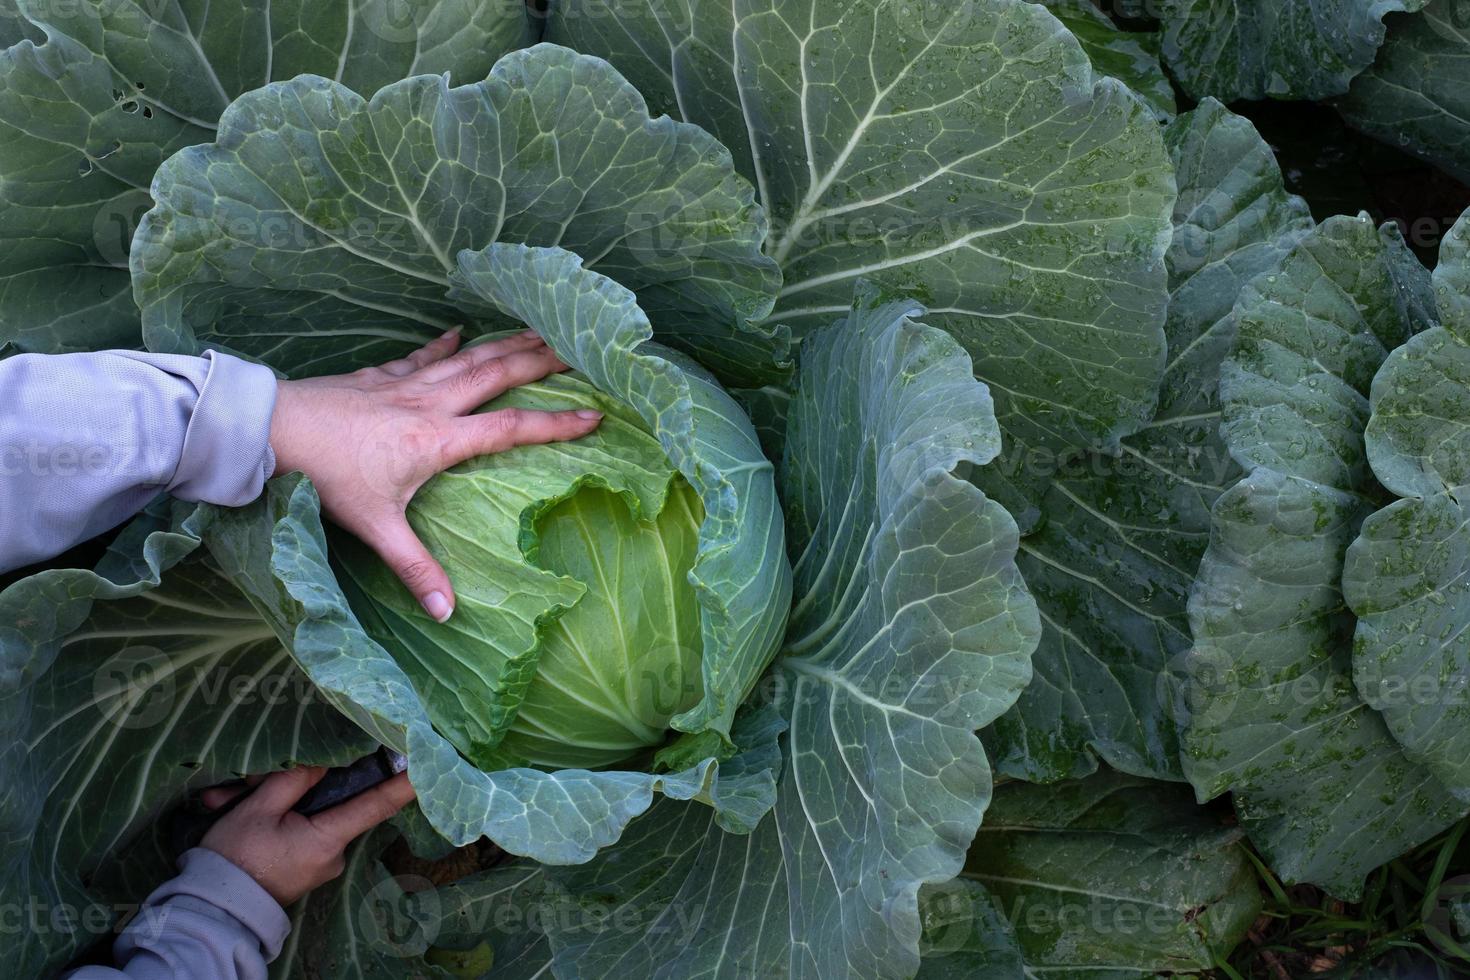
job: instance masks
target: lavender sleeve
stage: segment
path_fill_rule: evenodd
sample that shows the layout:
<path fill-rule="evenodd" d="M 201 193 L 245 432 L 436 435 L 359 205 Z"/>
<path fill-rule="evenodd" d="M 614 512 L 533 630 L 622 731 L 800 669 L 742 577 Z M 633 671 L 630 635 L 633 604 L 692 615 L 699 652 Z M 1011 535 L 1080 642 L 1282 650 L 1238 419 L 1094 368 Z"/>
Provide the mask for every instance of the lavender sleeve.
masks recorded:
<path fill-rule="evenodd" d="M 291 926 L 282 908 L 248 874 L 216 853 L 197 847 L 180 858 L 181 874 L 155 891 L 118 938 L 113 949 L 117 968 L 89 966 L 70 974 L 70 980 L 267 980 L 267 965 L 278 956 Z"/>
<path fill-rule="evenodd" d="M 268 368 L 210 350 L 202 357 L 112 351 L 57 355 L 21 354 L 0 361 L 0 573 L 40 561 L 124 522 L 164 490 L 184 499 L 238 507 L 256 498 L 276 465 L 269 444 L 270 421 L 276 398 L 276 378 Z"/>

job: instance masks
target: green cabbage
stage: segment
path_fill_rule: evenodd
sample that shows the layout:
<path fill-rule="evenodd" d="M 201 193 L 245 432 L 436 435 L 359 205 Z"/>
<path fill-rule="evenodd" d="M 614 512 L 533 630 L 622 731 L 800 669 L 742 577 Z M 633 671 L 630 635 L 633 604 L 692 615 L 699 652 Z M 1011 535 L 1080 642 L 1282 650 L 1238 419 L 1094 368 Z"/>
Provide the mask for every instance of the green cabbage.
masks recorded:
<path fill-rule="evenodd" d="M 562 375 L 509 392 L 484 409 L 598 409 L 606 415 L 597 432 L 573 444 L 533 445 L 470 460 L 428 482 L 409 506 L 409 522 L 456 583 L 458 606 L 451 621 L 435 623 L 388 568 L 343 534 L 333 548 L 353 558 L 341 563 L 341 578 L 352 583 L 352 604 L 377 640 L 398 657 L 428 705 L 435 724 L 469 757 L 486 768 L 513 762 L 549 768 L 593 768 L 614 764 L 664 741 L 672 717 L 695 706 L 703 695 L 701 611 L 689 574 L 694 565 L 705 506 L 637 414 L 600 393 L 581 375 Z"/>

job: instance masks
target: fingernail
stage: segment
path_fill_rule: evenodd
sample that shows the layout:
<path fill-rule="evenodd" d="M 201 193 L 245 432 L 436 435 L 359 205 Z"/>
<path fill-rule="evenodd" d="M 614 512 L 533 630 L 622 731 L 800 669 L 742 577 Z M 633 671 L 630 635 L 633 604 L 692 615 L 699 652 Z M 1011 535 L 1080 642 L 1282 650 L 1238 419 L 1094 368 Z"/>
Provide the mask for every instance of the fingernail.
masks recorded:
<path fill-rule="evenodd" d="M 580 418 L 586 420 L 599 420 L 603 418 L 603 413 L 599 411 L 588 409 L 577 410 L 575 414 Z"/>
<path fill-rule="evenodd" d="M 444 340 L 459 335 L 462 331 L 462 326 L 456 325 L 442 335 L 439 339 Z"/>
<path fill-rule="evenodd" d="M 429 594 L 422 600 L 424 608 L 433 619 L 440 623 L 446 622 L 452 615 L 453 607 L 448 598 L 442 592 L 436 591 Z"/>
<path fill-rule="evenodd" d="M 528 329 L 521 332 L 520 336 L 529 337 L 540 337 L 536 330 L 532 329 Z"/>

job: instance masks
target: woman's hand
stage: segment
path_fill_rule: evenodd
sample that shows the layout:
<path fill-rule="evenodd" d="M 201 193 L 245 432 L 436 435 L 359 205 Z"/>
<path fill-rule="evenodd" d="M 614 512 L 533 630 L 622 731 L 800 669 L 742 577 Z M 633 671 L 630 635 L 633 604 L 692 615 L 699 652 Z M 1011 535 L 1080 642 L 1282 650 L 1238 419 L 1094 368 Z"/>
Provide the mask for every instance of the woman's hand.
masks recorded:
<path fill-rule="evenodd" d="M 531 331 L 457 352 L 459 333 L 452 330 L 406 358 L 349 374 L 280 383 L 269 439 L 277 461 L 276 474 L 303 471 L 316 486 L 326 516 L 367 543 L 393 570 L 435 620 L 445 622 L 454 610 L 454 593 L 447 574 L 418 539 L 405 518 L 405 508 L 416 491 L 435 474 L 465 459 L 522 445 L 574 440 L 596 429 L 602 413 L 586 410 L 555 413 L 512 409 L 469 415 L 474 409 L 511 388 L 547 377 L 568 367 Z"/>
<path fill-rule="evenodd" d="M 415 797 L 405 773 L 398 775 L 341 804 L 308 818 L 291 809 L 328 771 L 319 767 L 300 767 L 253 780 L 254 787 L 217 787 L 203 792 L 203 803 L 216 810 L 243 792 L 250 794 L 212 826 L 199 845 L 226 858 L 251 876 L 284 908 L 312 890 L 338 877 L 345 869 L 345 849 L 354 839 L 391 817 Z"/>

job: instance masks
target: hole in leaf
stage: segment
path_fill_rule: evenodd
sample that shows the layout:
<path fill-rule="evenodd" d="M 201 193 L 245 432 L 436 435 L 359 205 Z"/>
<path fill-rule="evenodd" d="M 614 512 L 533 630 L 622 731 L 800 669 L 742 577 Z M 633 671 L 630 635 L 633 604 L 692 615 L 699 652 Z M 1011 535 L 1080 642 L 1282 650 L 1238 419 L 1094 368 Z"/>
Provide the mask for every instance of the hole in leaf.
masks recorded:
<path fill-rule="evenodd" d="M 78 167 L 78 176 L 87 176 L 93 171 L 94 167 L 93 162 L 88 158 L 83 158 Z"/>
<path fill-rule="evenodd" d="M 112 155 L 121 149 L 121 141 L 114 140 L 109 148 L 102 152 L 96 155 L 95 159 L 100 161 Z"/>
<path fill-rule="evenodd" d="M 121 103 L 120 107 L 123 112 L 131 114 L 137 111 L 139 107 L 139 103 L 135 100 L 129 100 Z"/>
<path fill-rule="evenodd" d="M 153 117 L 153 113 L 151 107 L 144 106 L 142 113 L 144 119 L 150 119 Z"/>

